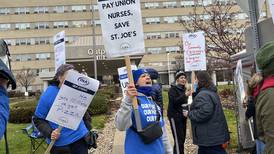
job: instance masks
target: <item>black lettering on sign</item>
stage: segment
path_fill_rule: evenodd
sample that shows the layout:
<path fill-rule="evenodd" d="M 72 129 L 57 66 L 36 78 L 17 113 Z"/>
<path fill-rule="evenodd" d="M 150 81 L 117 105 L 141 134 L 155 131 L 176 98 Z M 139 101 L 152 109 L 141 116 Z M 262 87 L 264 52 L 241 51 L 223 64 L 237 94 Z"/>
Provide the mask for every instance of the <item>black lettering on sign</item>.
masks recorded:
<path fill-rule="evenodd" d="M 130 12 L 132 11 L 128 10 L 126 11 L 124 11 L 116 12 L 108 14 L 108 19 L 114 19 L 118 17 L 132 16 L 134 14 Z"/>
<path fill-rule="evenodd" d="M 114 24 L 115 28 L 116 29 L 124 27 L 129 27 L 130 25 L 129 26 L 129 21 L 124 22 L 116 23 Z"/>

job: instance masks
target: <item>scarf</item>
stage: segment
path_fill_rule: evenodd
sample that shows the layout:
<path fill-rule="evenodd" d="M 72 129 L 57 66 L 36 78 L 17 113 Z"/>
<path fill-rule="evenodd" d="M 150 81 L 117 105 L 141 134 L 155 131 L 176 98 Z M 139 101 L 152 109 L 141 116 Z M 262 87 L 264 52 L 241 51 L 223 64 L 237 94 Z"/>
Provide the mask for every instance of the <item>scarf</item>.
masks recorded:
<path fill-rule="evenodd" d="M 139 92 L 147 96 L 151 96 L 152 87 L 150 86 L 140 86 L 142 87 L 138 87 L 137 90 Z"/>

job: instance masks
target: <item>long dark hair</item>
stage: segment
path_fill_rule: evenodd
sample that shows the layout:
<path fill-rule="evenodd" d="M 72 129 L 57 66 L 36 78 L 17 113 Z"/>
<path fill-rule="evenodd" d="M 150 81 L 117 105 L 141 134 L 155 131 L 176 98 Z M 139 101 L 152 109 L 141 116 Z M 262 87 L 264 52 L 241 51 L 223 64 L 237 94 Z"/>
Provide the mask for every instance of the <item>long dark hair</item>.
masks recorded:
<path fill-rule="evenodd" d="M 204 71 L 201 71 L 197 73 L 198 85 L 198 91 L 202 90 L 200 89 L 203 88 L 208 88 L 213 85 L 214 85 L 210 76 L 208 72 Z"/>

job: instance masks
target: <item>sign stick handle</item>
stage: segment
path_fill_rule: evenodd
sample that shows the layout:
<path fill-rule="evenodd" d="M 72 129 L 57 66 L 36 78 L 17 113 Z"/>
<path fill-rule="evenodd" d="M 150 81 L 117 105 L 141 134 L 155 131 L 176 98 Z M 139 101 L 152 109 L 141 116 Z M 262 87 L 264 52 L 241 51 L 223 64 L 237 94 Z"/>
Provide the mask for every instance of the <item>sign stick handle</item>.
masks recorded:
<path fill-rule="evenodd" d="M 191 93 L 195 92 L 194 91 L 194 87 L 195 77 L 195 73 L 196 72 L 192 71 L 191 76 Z"/>
<path fill-rule="evenodd" d="M 138 132 L 142 130 L 141 122 L 140 117 L 140 115 L 138 111 L 138 105 L 137 98 L 135 97 L 133 97 L 133 101 L 134 115 L 135 117 L 137 130 Z M 125 60 L 127 71 L 129 82 L 130 84 L 134 83 L 134 80 L 133 79 L 131 67 L 130 58 L 129 56 L 125 56 Z"/>
<path fill-rule="evenodd" d="M 50 151 L 54 144 L 56 140 L 51 140 L 51 141 L 47 149 L 44 154 L 50 154 Z M 57 133 L 60 133 L 63 127 L 61 126 L 59 126 L 57 131 L 59 132 Z"/>

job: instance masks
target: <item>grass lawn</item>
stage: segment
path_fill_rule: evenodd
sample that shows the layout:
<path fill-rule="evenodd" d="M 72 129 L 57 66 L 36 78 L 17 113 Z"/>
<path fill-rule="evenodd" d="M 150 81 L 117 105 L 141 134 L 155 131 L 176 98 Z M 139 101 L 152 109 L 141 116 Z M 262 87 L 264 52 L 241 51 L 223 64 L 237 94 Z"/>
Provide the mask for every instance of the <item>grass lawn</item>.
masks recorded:
<path fill-rule="evenodd" d="M 30 139 L 24 134 L 23 134 L 21 129 L 26 127 L 30 124 L 13 124 L 9 123 L 7 128 L 9 148 L 11 154 L 29 154 L 30 152 Z M 97 116 L 92 116 L 92 125 L 93 129 L 95 129 L 99 130 L 105 127 L 104 126 L 104 125 L 107 120 L 107 116 L 105 115 L 95 115 Z M 1 143 L 0 149 L 0 153 L 3 154 L 5 153 L 5 145 L 4 138 L 2 138 Z M 44 151 L 43 148 L 39 148 L 36 154 L 43 154 Z"/>

